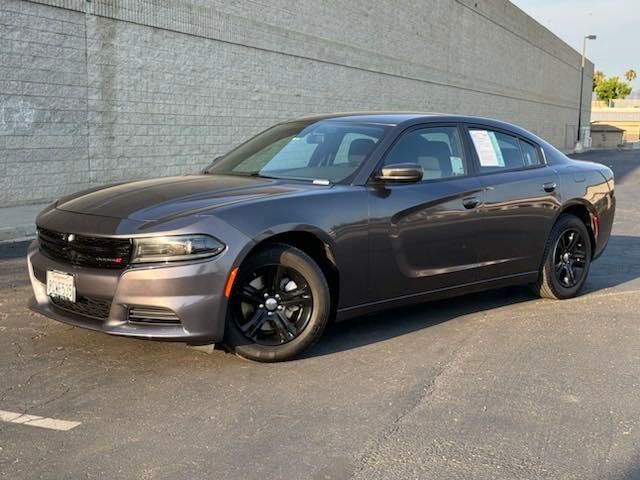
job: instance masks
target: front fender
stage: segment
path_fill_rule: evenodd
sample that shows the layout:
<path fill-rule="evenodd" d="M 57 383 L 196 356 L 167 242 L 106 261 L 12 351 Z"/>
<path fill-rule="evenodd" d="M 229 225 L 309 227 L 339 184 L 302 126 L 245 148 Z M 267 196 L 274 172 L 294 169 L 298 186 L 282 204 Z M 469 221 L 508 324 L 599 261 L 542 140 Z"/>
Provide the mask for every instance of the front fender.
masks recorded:
<path fill-rule="evenodd" d="M 330 258 L 335 265 L 335 240 L 320 228 L 309 224 L 295 224 L 282 224 L 271 227 L 260 232 L 255 235 L 251 242 L 246 244 L 238 254 L 234 263 L 235 267 L 241 265 L 248 255 L 258 245 L 282 234 L 289 234 L 298 232 L 311 233 L 322 242 L 328 250 Z"/>

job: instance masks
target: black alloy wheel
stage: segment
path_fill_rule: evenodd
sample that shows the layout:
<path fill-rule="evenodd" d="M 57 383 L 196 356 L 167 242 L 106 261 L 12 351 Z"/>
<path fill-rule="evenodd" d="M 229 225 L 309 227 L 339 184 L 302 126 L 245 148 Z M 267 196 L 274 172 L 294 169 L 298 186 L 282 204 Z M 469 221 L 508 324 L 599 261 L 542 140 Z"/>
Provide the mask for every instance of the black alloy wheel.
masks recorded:
<path fill-rule="evenodd" d="M 238 285 L 237 296 L 234 307 L 234 319 L 245 336 L 254 343 L 265 345 L 278 345 L 291 341 L 299 335 L 307 325 L 313 309 L 313 296 L 308 282 L 300 272 L 291 267 L 287 267 L 277 264 L 262 266 L 243 279 L 243 285 Z"/>
<path fill-rule="evenodd" d="M 540 296 L 555 299 L 565 299 L 573 297 L 581 290 L 587 278 L 592 256 L 592 241 L 586 225 L 580 218 L 570 214 L 562 214 L 555 223 L 550 234 L 545 248 L 542 266 L 534 289 Z"/>
<path fill-rule="evenodd" d="M 554 264 L 556 277 L 560 284 L 566 288 L 572 288 L 580 282 L 585 273 L 585 262 L 586 256 L 585 241 L 580 232 L 575 229 L 568 229 L 561 234 L 556 244 L 554 252 Z"/>
<path fill-rule="evenodd" d="M 325 277 L 317 262 L 304 252 L 292 246 L 283 244 L 272 244 L 257 253 L 251 255 L 241 265 L 229 299 L 225 341 L 230 350 L 245 358 L 266 362 L 288 360 L 300 354 L 318 340 L 327 325 L 331 310 L 330 291 Z"/>

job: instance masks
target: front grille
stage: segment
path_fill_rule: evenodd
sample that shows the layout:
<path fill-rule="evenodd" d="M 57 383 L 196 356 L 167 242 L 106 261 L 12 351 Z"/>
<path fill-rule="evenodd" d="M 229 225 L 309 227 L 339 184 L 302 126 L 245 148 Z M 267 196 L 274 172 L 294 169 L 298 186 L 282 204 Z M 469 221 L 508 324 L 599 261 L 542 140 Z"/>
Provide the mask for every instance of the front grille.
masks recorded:
<path fill-rule="evenodd" d="M 128 318 L 130 323 L 154 324 L 169 325 L 177 325 L 181 323 L 175 312 L 165 308 L 159 307 L 150 307 L 136 306 L 131 308 L 130 306 Z"/>
<path fill-rule="evenodd" d="M 94 237 L 62 233 L 45 229 L 38 228 L 38 238 L 41 252 L 50 258 L 74 265 L 91 267 L 121 269 L 126 267 L 130 260 L 132 249 L 131 241 L 127 239 L 121 239 Z"/>
<path fill-rule="evenodd" d="M 108 318 L 109 316 L 111 305 L 111 299 L 106 299 L 80 296 L 73 302 L 55 297 L 49 297 L 54 306 L 63 310 L 80 315 L 97 319 L 104 320 Z"/>

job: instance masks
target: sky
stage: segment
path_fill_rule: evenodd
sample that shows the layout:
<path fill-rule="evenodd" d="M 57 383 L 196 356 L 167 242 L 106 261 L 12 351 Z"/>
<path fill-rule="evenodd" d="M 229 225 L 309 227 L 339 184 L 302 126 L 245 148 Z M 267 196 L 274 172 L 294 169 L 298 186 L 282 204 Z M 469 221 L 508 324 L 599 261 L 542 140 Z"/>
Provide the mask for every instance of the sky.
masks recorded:
<path fill-rule="evenodd" d="M 596 34 L 598 38 L 587 43 L 587 58 L 595 63 L 596 70 L 601 70 L 608 76 L 616 75 L 623 78 L 625 72 L 632 68 L 640 75 L 640 0 L 512 0 L 512 2 L 581 53 L 582 47 L 582 40 L 585 35 Z M 640 88 L 640 79 L 636 79 L 633 86 L 636 93 Z"/>

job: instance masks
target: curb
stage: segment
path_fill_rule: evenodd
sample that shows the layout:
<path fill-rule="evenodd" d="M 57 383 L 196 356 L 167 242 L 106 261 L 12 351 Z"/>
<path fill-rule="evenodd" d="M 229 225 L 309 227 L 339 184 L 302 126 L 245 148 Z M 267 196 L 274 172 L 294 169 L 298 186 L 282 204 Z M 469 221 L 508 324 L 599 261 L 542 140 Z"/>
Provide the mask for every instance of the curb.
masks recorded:
<path fill-rule="evenodd" d="M 20 225 L 4 228 L 0 228 L 0 244 L 17 242 L 30 240 L 35 238 L 36 228 L 34 224 L 29 224 L 25 225 Z"/>

